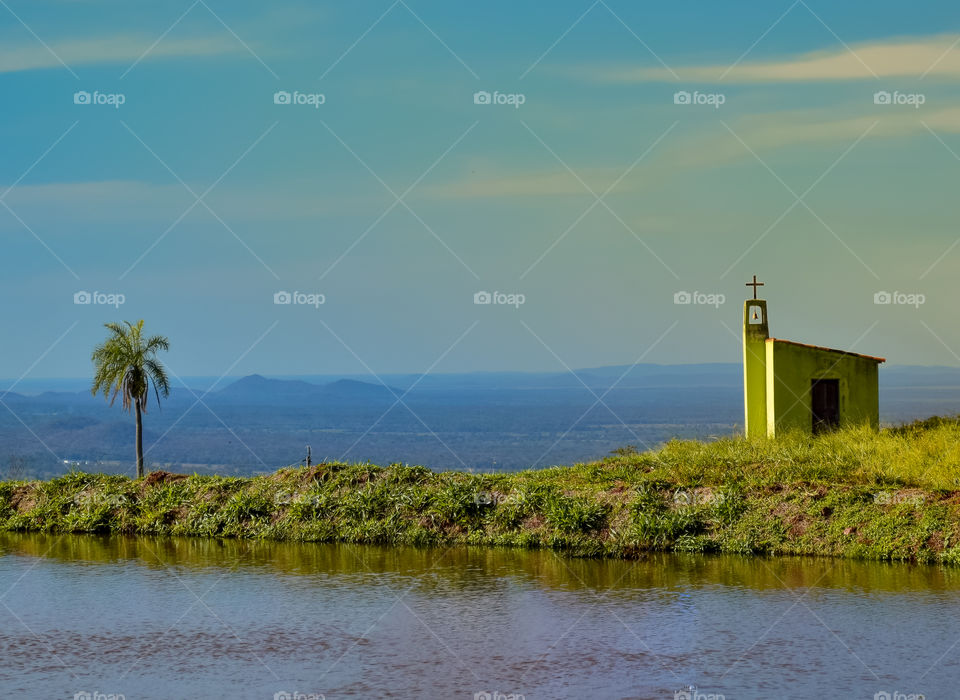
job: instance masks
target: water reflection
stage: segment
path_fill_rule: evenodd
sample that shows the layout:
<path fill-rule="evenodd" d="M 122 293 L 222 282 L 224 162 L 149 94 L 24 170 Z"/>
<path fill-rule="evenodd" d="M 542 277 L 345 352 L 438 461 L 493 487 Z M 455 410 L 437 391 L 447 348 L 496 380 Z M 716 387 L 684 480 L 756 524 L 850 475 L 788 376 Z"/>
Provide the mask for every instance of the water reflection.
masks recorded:
<path fill-rule="evenodd" d="M 960 568 L 813 558 L 768 558 L 706 555 L 652 554 L 638 561 L 575 559 L 551 551 L 461 547 L 443 548 L 403 548 L 340 544 L 323 544 L 192 538 L 156 538 L 0 532 L 0 553 L 49 558 L 77 565 L 112 565 L 128 563 L 160 569 L 170 566 L 187 569 L 244 567 L 288 575 L 361 576 L 371 574 L 421 578 L 428 571 L 433 592 L 467 590 L 503 578 L 571 591 L 649 588 L 666 590 L 719 585 L 757 590 L 812 587 L 858 591 L 943 591 L 960 589 Z"/>
<path fill-rule="evenodd" d="M 129 698 L 220 696 L 270 698 L 284 690 L 338 697 L 470 697 L 479 692 L 523 693 L 527 698 L 669 698 L 689 684 L 730 697 L 873 697 L 876 692 L 926 692 L 928 697 L 951 696 L 960 667 L 960 646 L 950 613 L 960 599 L 960 572 L 950 568 L 804 558 L 790 559 L 656 555 L 637 561 L 570 559 L 549 551 L 478 548 L 425 549 L 201 539 L 137 538 L 0 533 L 0 689 L 27 697 L 71 697 L 77 692 L 123 693 Z"/>

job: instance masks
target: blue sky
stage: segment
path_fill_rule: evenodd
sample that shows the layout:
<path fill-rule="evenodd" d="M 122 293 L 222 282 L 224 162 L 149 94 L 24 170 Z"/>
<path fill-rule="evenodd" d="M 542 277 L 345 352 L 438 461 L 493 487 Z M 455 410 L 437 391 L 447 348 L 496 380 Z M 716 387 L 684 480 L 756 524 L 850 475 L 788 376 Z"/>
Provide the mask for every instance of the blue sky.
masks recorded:
<path fill-rule="evenodd" d="M 4 134 L 0 174 L 0 271 L 7 335 L 0 351 L 0 377 L 84 376 L 104 321 L 145 318 L 149 329 L 171 337 L 168 365 L 179 375 L 538 370 L 626 363 L 737 361 L 743 284 L 755 273 L 765 282 L 773 335 L 887 356 L 894 363 L 960 365 L 960 330 L 954 322 L 960 255 L 955 189 L 960 173 L 960 24 L 950 3 L 778 2 L 642 4 L 618 2 L 507 3 L 375 2 L 351 4 L 217 1 L 150 3 L 8 0 L 0 10 L 0 125 Z M 123 305 L 73 303 L 78 291 L 123 295 Z M 522 295 L 523 304 L 474 304 L 479 291 Z M 322 304 L 274 304 L 281 291 L 324 296 Z M 477 91 L 521 96 L 522 104 L 475 104 Z M 276 92 L 298 95 L 323 95 L 323 104 L 275 104 Z M 700 292 L 724 303 L 674 304 L 677 292 Z M 75 104 L 75 93 L 88 93 L 108 104 Z M 900 292 L 890 304 L 874 303 L 882 292 Z"/>

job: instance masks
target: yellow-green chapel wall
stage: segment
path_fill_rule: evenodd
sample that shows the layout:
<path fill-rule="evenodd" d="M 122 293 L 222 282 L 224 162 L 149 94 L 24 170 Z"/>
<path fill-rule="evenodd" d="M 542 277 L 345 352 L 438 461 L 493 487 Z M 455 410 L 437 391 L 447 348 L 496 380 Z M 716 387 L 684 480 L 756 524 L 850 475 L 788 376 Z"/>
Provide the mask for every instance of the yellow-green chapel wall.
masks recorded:
<path fill-rule="evenodd" d="M 744 394 L 745 435 L 749 437 L 763 437 L 767 431 L 766 360 L 765 342 L 768 336 L 768 328 L 766 314 L 766 303 L 762 300 L 749 300 L 744 303 L 743 337 Z M 761 323 L 753 324 L 749 322 L 750 308 L 758 307 L 763 317 Z"/>
<path fill-rule="evenodd" d="M 870 359 L 812 348 L 771 341 L 766 341 L 766 398 L 767 434 L 771 436 L 788 429 L 812 430 L 812 413 L 810 384 L 813 379 L 839 379 L 840 425 L 865 424 L 878 428 L 879 421 L 878 364 Z"/>

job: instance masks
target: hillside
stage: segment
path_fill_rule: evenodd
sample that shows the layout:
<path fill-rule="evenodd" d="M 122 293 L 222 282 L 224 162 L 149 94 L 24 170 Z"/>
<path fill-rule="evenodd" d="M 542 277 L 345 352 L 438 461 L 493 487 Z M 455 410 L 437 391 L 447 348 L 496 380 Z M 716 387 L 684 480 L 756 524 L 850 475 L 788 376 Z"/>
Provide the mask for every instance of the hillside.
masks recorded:
<path fill-rule="evenodd" d="M 250 478 L 230 478 L 155 472 L 139 483 L 126 477 L 75 473 L 50 481 L 0 482 L 0 529 L 360 542 L 420 545 L 470 544 L 554 549 L 581 556 L 637 557 L 654 550 L 780 555 L 797 554 L 960 563 L 960 422 L 939 418 L 876 433 L 858 427 L 814 438 L 797 434 L 771 440 L 672 441 L 656 452 L 634 453 L 627 449 L 598 462 L 509 474 L 437 473 L 422 467 L 327 463 Z"/>

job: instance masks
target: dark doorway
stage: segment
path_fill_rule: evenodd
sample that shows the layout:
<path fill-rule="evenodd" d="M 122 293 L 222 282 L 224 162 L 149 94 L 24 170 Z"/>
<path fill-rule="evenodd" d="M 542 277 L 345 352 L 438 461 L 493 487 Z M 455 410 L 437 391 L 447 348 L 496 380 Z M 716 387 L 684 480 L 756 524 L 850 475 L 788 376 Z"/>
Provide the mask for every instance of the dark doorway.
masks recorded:
<path fill-rule="evenodd" d="M 839 425 L 839 379 L 819 379 L 811 381 L 812 428 L 814 434 L 836 429 Z"/>

